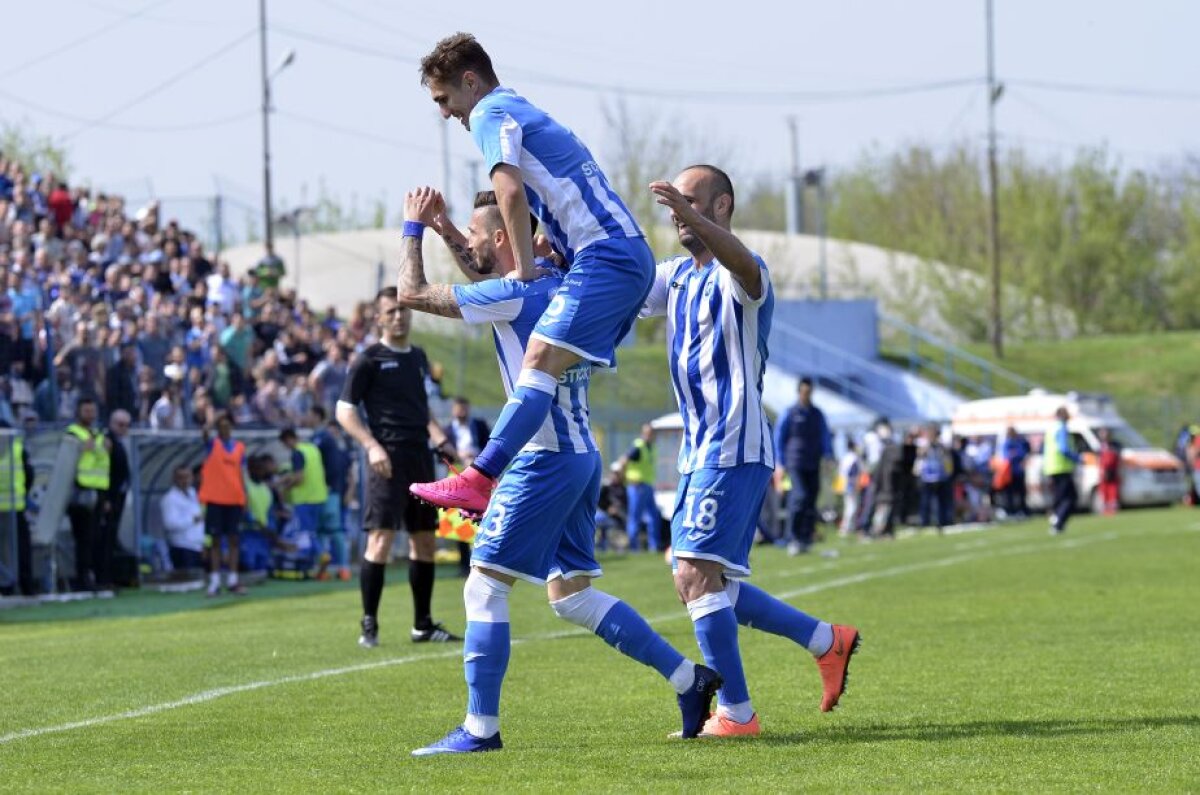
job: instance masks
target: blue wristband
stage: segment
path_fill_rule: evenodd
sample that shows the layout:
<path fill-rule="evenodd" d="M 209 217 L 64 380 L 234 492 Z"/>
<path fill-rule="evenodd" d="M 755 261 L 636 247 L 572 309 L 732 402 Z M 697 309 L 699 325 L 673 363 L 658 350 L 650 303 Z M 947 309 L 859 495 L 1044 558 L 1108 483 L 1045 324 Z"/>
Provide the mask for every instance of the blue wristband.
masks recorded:
<path fill-rule="evenodd" d="M 419 239 L 423 237 L 423 233 L 425 229 L 425 225 L 417 221 L 404 221 L 402 231 L 402 237 L 414 237 Z"/>

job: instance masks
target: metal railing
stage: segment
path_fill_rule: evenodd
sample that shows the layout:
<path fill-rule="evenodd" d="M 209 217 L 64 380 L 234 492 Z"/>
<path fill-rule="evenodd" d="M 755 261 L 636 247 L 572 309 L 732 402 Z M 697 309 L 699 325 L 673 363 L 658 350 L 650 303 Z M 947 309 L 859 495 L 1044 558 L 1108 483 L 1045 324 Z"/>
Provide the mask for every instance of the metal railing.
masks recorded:
<path fill-rule="evenodd" d="M 862 374 L 871 373 L 888 380 L 896 379 L 895 372 L 875 362 L 847 351 L 816 336 L 782 323 L 774 323 L 771 336 L 782 336 L 786 341 L 783 346 L 774 345 L 771 354 L 772 363 L 790 372 L 803 373 L 815 368 L 820 374 L 820 379 L 825 387 L 851 401 L 897 418 L 905 417 L 912 412 L 909 405 L 897 401 L 894 396 L 871 388 L 853 378 L 842 375 L 847 371 Z"/>
<path fill-rule="evenodd" d="M 1000 394 L 1022 394 L 1039 387 L 1037 383 L 958 347 L 894 316 L 879 313 L 881 331 L 888 330 L 891 334 L 881 333 L 881 339 L 899 339 L 899 344 L 891 346 L 890 352 L 904 359 L 910 372 L 939 380 L 950 390 L 972 397 L 991 397 Z M 933 348 L 932 355 L 921 349 Z"/>

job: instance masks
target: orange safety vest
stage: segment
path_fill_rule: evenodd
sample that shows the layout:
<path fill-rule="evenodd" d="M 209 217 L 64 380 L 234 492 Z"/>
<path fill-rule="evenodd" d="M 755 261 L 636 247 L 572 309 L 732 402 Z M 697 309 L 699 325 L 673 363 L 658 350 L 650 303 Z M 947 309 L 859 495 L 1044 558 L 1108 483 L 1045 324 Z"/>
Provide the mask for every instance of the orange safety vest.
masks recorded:
<path fill-rule="evenodd" d="M 223 441 L 218 438 L 213 441 L 211 450 L 202 467 L 201 474 L 201 481 L 198 497 L 200 502 L 206 505 L 238 506 L 243 508 L 247 503 L 242 468 L 245 451 L 244 443 L 235 440 L 232 451 L 226 451 Z"/>
<path fill-rule="evenodd" d="M 466 543 L 473 543 L 478 529 L 477 524 L 462 516 L 457 509 L 448 509 L 438 508 L 439 523 L 436 532 L 436 536 Z"/>

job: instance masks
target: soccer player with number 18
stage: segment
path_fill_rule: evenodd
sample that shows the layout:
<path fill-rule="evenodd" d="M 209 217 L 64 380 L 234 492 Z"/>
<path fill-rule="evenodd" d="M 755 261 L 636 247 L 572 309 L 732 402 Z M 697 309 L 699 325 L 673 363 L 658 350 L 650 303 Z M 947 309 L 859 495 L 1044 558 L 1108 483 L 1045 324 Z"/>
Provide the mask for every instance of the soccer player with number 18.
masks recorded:
<path fill-rule="evenodd" d="M 699 165 L 687 168 L 673 181 L 650 184 L 659 204 L 669 207 L 681 243 L 691 253 L 660 264 L 642 316 L 667 315 L 668 366 L 685 427 L 679 458 L 680 481 L 671 528 L 676 588 L 689 613 L 705 662 L 723 677 L 718 709 L 705 725 L 700 736 L 758 736 L 760 722 L 752 706 L 738 646 L 738 624 L 787 637 L 815 655 L 823 683 L 822 712 L 834 709 L 844 691 L 850 660 L 860 639 L 856 628 L 819 621 L 744 581 L 750 574 L 749 557 L 759 510 L 774 467 L 771 431 L 762 404 L 762 387 L 774 297 L 766 264 L 729 231 L 735 196 L 730 178 L 715 166 Z"/>

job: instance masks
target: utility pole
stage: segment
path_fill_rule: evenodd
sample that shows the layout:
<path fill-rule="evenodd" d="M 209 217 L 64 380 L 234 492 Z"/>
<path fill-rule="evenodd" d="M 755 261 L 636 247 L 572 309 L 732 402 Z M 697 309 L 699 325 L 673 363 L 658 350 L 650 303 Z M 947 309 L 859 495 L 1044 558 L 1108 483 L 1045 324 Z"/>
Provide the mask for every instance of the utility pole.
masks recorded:
<path fill-rule="evenodd" d="M 787 121 L 789 129 L 791 166 L 785 190 L 785 196 L 786 232 L 790 235 L 796 235 L 804 231 L 803 207 L 802 195 L 803 191 L 803 177 L 800 170 L 799 157 L 798 128 L 798 119 L 794 116 L 788 116 Z"/>
<path fill-rule="evenodd" d="M 273 226 L 269 137 L 270 83 L 267 62 L 267 23 L 266 0 L 259 0 L 260 73 L 262 86 L 262 138 L 264 191 L 263 195 L 264 231 L 265 246 L 268 252 L 273 252 Z"/>
<path fill-rule="evenodd" d="M 452 187 L 451 178 L 451 162 L 449 150 L 448 125 L 443 119 L 440 126 L 441 130 L 440 139 L 443 177 L 442 178 L 442 188 L 446 205 L 446 216 L 450 217 L 451 211 L 450 192 Z"/>
<path fill-rule="evenodd" d="M 997 156 L 995 107 L 1003 92 L 1003 86 L 996 83 L 995 77 L 993 0 L 986 0 L 986 12 L 988 117 L 988 171 L 989 193 L 989 242 L 988 247 L 991 270 L 991 295 L 992 347 L 997 358 L 1003 358 L 1003 335 L 1001 277 L 998 230 L 999 217 L 997 183 Z"/>
<path fill-rule="evenodd" d="M 815 187 L 817 191 L 819 216 L 817 230 L 819 237 L 819 296 L 822 301 L 828 300 L 827 227 L 827 220 L 828 198 L 826 183 L 826 167 L 822 167 L 808 171 L 804 174 L 803 181 L 804 185 Z"/>
<path fill-rule="evenodd" d="M 222 194 L 218 192 L 213 198 L 213 237 L 216 253 L 219 257 L 224 248 L 223 227 L 223 198 Z"/>

